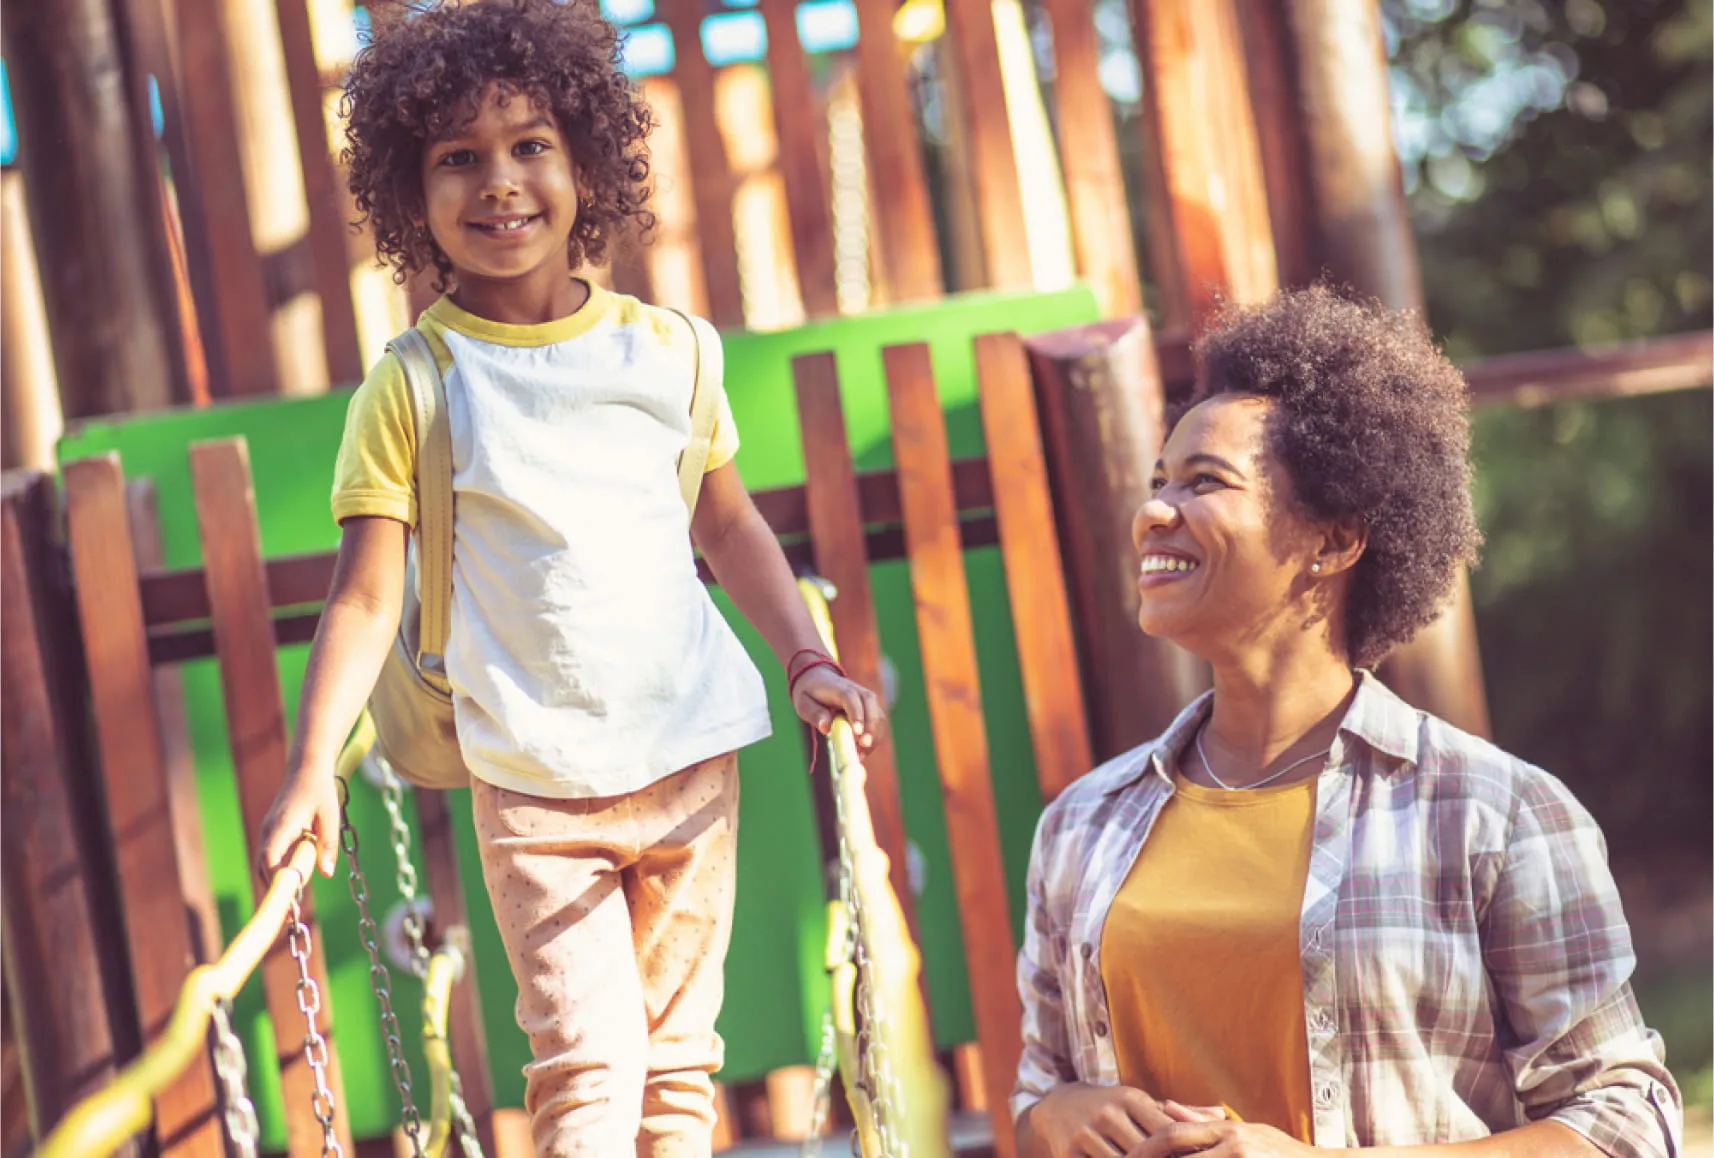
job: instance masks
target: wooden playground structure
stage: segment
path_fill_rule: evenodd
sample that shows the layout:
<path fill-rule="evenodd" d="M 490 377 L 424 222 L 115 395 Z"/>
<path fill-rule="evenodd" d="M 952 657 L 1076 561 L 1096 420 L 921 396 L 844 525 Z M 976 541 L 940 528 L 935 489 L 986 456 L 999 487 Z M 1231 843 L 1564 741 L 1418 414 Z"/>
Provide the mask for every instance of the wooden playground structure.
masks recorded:
<path fill-rule="evenodd" d="M 758 0 L 766 49 L 736 64 L 709 50 L 709 26 L 737 7 L 656 0 L 671 65 L 640 80 L 657 110 L 658 236 L 599 273 L 617 288 L 707 315 L 728 331 L 792 336 L 768 398 L 789 410 L 796 476 L 755 496 L 794 562 L 838 588 L 831 613 L 848 670 L 871 687 L 885 683 L 875 566 L 904 565 L 960 933 L 973 1034 L 943 1046 L 972 1153 L 1013 1154 L 1005 1107 L 1019 1046 L 1008 872 L 996 809 L 1037 808 L 1098 760 L 1155 734 L 1198 683 L 1192 664 L 1136 635 L 1127 528 L 1159 441 L 1164 404 L 1190 385 L 1189 337 L 1220 295 L 1251 301 L 1324 274 L 1397 307 L 1421 307 L 1421 291 L 1390 136 L 1378 12 L 1374 0 L 1129 0 L 1132 51 L 1141 77 L 1140 150 L 1121 147 L 1091 0 L 851 0 L 848 41 L 818 49 L 803 42 L 806 3 Z M 317 395 L 356 383 L 382 343 L 430 299 L 425 286 L 392 287 L 349 222 L 332 96 L 355 47 L 351 0 L 73 0 L 8 6 L 3 43 L 19 126 L 20 162 L 5 172 L 4 414 L 6 463 L 0 566 L 4 656 L 5 1153 L 20 1154 L 165 1032 L 191 969 L 218 957 L 247 914 L 219 911 L 206 847 L 252 843 L 284 769 L 288 717 L 276 654 L 309 640 L 332 573 L 331 552 L 274 549 L 250 463 L 265 432 L 254 428 L 173 448 L 189 485 L 158 483 L 124 448 L 62 456 L 53 447 L 61 428 L 176 408 Z M 1603 351 L 1540 351 L 1465 367 L 1477 404 L 1512 405 L 1708 386 L 1714 338 L 1706 332 Z M 300 1049 L 299 967 L 282 937 L 259 967 L 274 1057 L 249 1056 L 251 1077 L 277 1066 L 287 1154 L 325 1153 L 312 1102 L 325 1080 L 343 1153 L 390 1154 L 395 1137 L 353 1132 L 345 1088 L 365 1025 L 339 1020 L 321 1074 Z M 997 550 L 1021 701 L 1035 800 L 996 803 L 994 748 L 966 567 Z M 1488 730 L 1473 624 L 1464 594 L 1438 625 L 1388 663 L 1387 680 L 1407 698 L 1477 733 Z M 230 1097 L 209 1051 L 164 1090 L 131 1153 L 224 1155 Z M 472 969 L 453 990 L 447 1038 L 482 1152 L 523 1158 L 529 1141 L 498 1097 Z M 212 659 L 241 835 L 204 831 L 181 670 Z M 760 1152 L 807 1129 L 805 1067 L 794 1065 L 722 1089 L 721 1145 Z M 439 793 L 412 796 L 434 933 L 470 922 L 452 811 Z M 896 752 L 885 746 L 867 760 L 867 799 L 907 922 L 922 944 Z M 910 327 L 934 328 L 966 291 L 998 291 L 995 302 L 1066 293 L 1085 285 L 1076 324 L 961 321 L 931 349 Z M 161 527 L 166 503 L 194 511 L 196 565 L 166 565 Z M 314 897 L 304 891 L 305 969 L 324 995 L 331 984 Z M 884 440 L 850 431 L 854 387 L 885 409 Z M 935 81 L 939 181 L 925 171 L 925 76 Z M 1037 69 L 1025 17 L 1049 30 L 1051 69 Z M 862 359 L 836 343 L 879 315 Z M 325 508 L 325 479 L 307 469 L 297 491 Z M 385 878 L 387 849 L 368 844 L 366 874 Z M 378 0 L 364 10 L 372 25 L 403 16 Z M 976 400 L 971 424 L 948 409 L 950 395 Z M 828 802 L 819 801 L 820 848 L 829 848 Z"/>

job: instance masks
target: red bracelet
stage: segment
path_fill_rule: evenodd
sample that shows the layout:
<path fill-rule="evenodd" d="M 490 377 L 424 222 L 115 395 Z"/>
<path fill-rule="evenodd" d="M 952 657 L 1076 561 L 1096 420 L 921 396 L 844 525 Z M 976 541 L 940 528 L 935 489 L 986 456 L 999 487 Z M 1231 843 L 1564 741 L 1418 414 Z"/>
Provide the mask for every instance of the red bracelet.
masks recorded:
<path fill-rule="evenodd" d="M 846 676 L 843 668 L 831 657 L 824 655 L 819 655 L 797 668 L 788 675 L 788 696 L 795 699 L 795 690 L 798 684 L 807 673 L 820 667 L 830 667 L 842 677 Z"/>

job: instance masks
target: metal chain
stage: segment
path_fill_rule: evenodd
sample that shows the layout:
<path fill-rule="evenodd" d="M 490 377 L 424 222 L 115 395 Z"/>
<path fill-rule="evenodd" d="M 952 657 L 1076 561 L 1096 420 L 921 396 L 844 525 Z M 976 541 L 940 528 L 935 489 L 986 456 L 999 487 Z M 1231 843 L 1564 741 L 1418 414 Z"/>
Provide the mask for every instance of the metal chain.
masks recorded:
<path fill-rule="evenodd" d="M 310 1106 L 322 1130 L 322 1153 L 325 1158 L 343 1158 L 343 1150 L 335 1131 L 335 1103 L 327 1082 L 328 1055 L 326 1042 L 319 1029 L 318 1020 L 321 1005 L 320 988 L 310 972 L 311 945 L 309 931 L 302 919 L 301 902 L 303 885 L 301 881 L 293 900 L 286 932 L 288 950 L 297 967 L 298 977 L 296 996 L 298 1006 L 305 1019 L 306 1030 L 302 1050 L 315 1080 Z"/>
<path fill-rule="evenodd" d="M 831 1111 L 832 1091 L 837 1068 L 837 1047 L 834 1015 L 831 1006 L 824 1013 L 820 1046 L 816 1066 L 810 1119 L 805 1137 L 800 1148 L 800 1158 L 819 1158 L 822 1136 Z"/>
<path fill-rule="evenodd" d="M 381 782 L 383 802 L 389 819 L 390 833 L 396 868 L 396 882 L 399 894 L 404 901 L 402 927 L 410 946 L 410 969 L 418 978 L 426 978 L 431 955 L 426 943 L 424 925 L 416 904 L 418 893 L 418 875 L 411 856 L 411 834 L 403 816 L 404 784 L 386 759 L 377 752 L 371 750 L 370 757 Z"/>
<path fill-rule="evenodd" d="M 222 1086 L 224 1123 L 232 1144 L 235 1158 L 256 1158 L 258 1145 L 259 1125 L 254 1105 L 247 1092 L 247 1064 L 243 1048 L 232 1028 L 230 1002 L 225 998 L 217 998 L 212 1011 L 216 1034 L 213 1056 L 214 1065 Z"/>
<path fill-rule="evenodd" d="M 475 1123 L 469 1111 L 462 1092 L 462 1084 L 459 1076 L 455 1070 L 451 1075 L 451 1085 L 450 1102 L 454 1124 L 459 1140 L 465 1158 L 484 1158 L 483 1152 Z"/>
<path fill-rule="evenodd" d="M 392 1077 L 401 1099 L 401 1126 L 410 1142 L 413 1158 L 422 1158 L 422 1123 L 413 1099 L 411 1075 L 404 1053 L 398 1022 L 391 1003 L 390 974 L 382 960 L 378 945 L 378 928 L 369 910 L 367 884 L 359 863 L 357 834 L 350 820 L 348 805 L 349 798 L 345 780 L 339 782 L 341 812 L 340 840 L 349 865 L 350 891 L 359 913 L 359 934 L 370 960 L 370 979 L 380 1007 L 380 1018 Z"/>

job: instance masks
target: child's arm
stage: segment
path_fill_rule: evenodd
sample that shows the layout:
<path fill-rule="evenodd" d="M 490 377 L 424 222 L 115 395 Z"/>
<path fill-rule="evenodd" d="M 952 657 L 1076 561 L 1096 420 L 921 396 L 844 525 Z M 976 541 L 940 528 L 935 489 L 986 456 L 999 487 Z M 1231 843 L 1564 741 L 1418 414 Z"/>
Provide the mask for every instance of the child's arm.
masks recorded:
<path fill-rule="evenodd" d="M 334 763 L 372 690 L 399 625 L 409 528 L 402 522 L 382 517 L 359 517 L 346 520 L 331 589 L 310 652 L 284 783 L 264 822 L 258 864 L 266 876 L 284 862 L 294 844 L 308 831 L 316 837 L 319 871 L 330 877 L 337 863 L 339 815 Z"/>
<path fill-rule="evenodd" d="M 784 667 L 799 650 L 822 650 L 822 641 L 805 606 L 788 563 L 772 531 L 753 504 L 734 464 L 728 463 L 706 474 L 692 524 L 693 538 L 717 580 L 746 619 L 761 633 Z M 870 748 L 885 732 L 885 711 L 878 696 L 828 667 L 818 667 L 807 672 L 797 683 L 792 705 L 803 719 L 825 734 L 839 712 L 850 720 L 861 747 Z"/>

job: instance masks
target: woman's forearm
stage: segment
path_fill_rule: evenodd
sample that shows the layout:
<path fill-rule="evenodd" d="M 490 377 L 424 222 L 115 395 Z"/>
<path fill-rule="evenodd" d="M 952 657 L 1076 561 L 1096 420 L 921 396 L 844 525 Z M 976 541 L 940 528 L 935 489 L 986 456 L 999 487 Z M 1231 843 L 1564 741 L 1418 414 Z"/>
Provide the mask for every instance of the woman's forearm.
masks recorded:
<path fill-rule="evenodd" d="M 1604 1158 L 1604 1152 L 1575 1130 L 1554 1121 L 1540 1121 L 1487 1138 L 1464 1142 L 1354 1149 L 1347 1152 L 1353 1158 Z"/>

